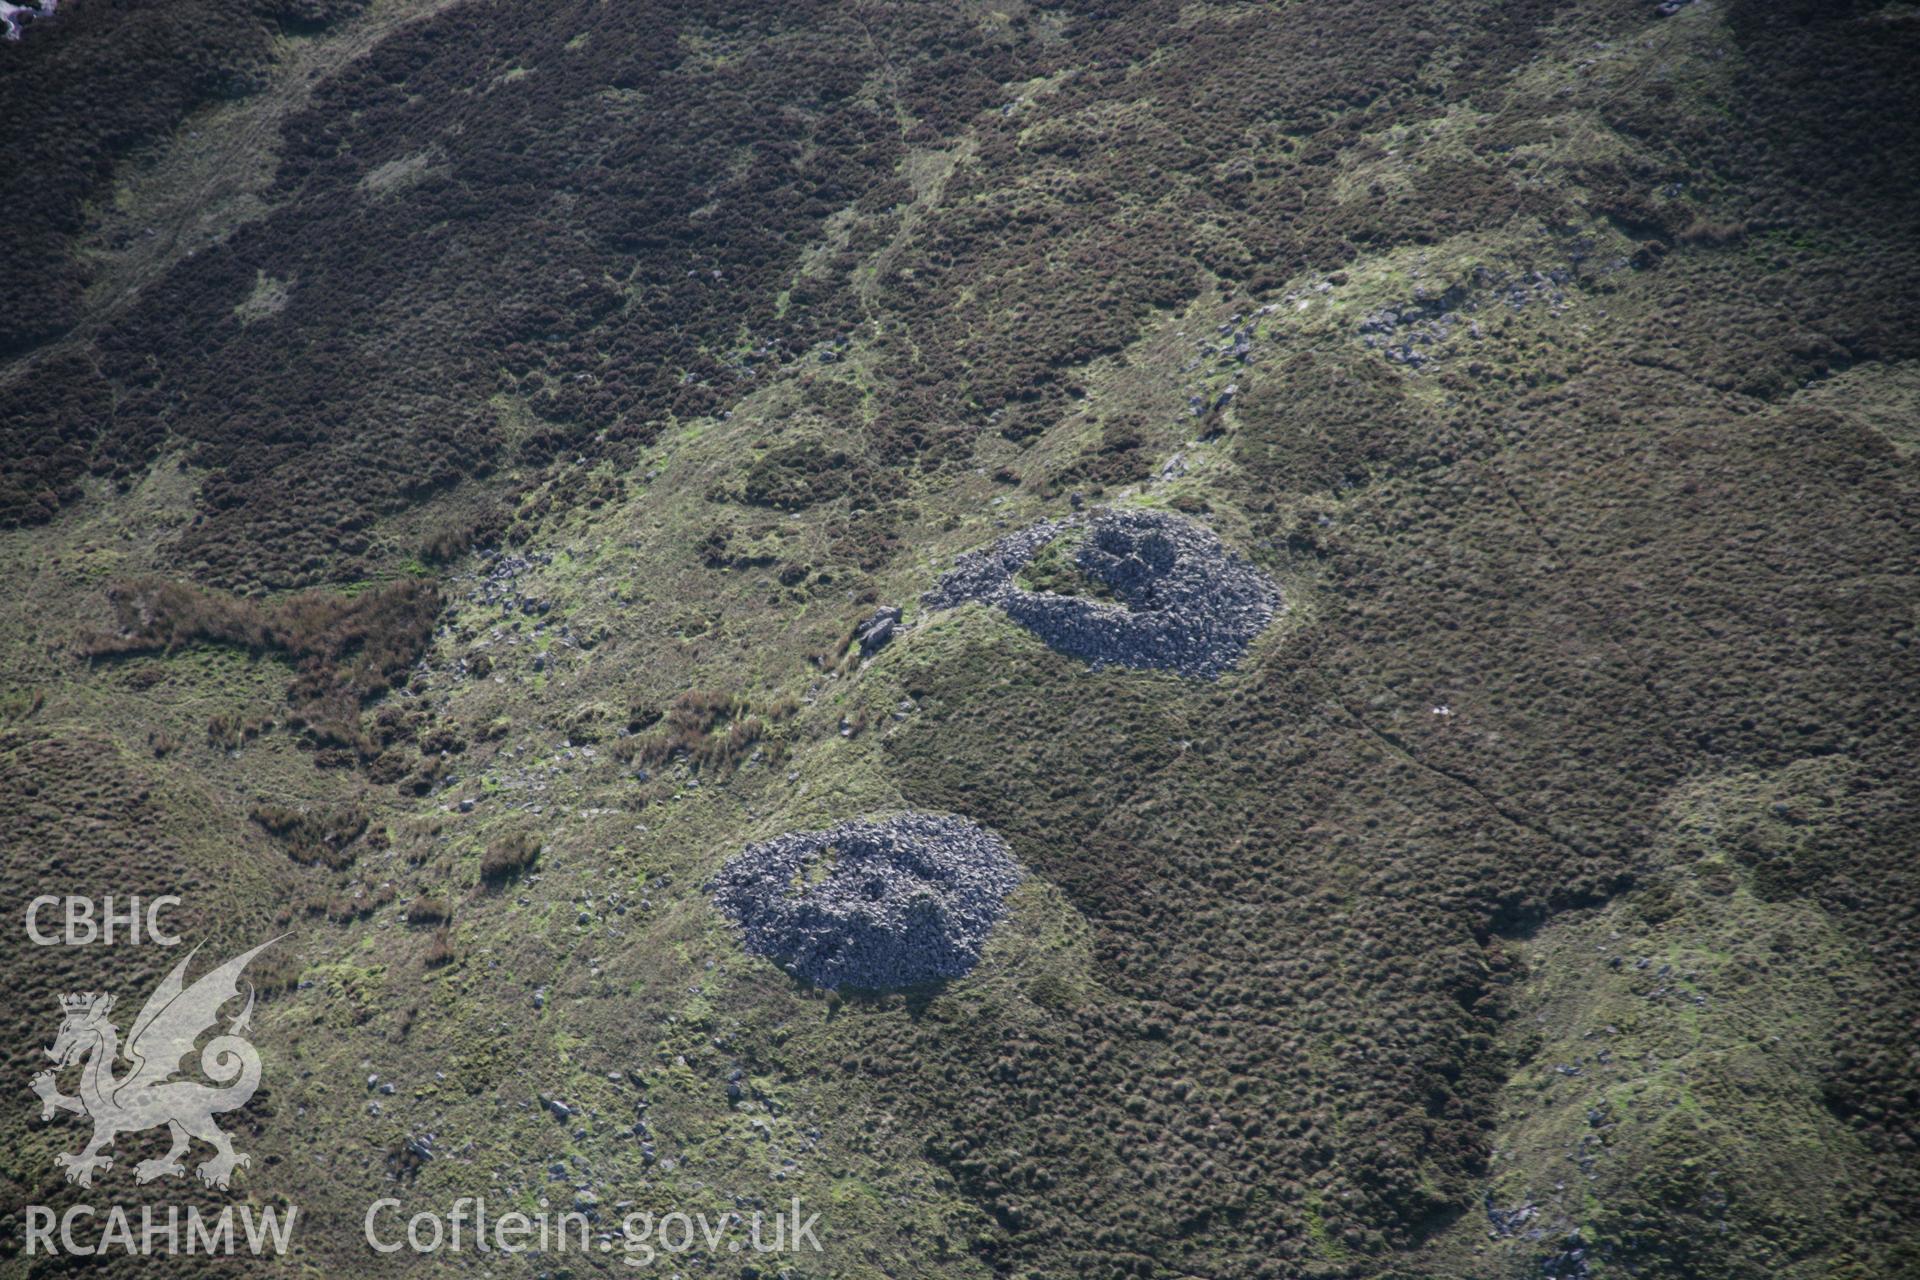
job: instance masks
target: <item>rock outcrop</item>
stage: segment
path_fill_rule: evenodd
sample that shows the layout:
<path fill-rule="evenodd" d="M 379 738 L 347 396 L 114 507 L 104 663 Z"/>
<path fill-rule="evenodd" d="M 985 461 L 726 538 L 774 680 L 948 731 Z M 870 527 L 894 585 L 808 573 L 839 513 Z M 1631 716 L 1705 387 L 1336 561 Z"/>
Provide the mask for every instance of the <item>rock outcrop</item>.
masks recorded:
<path fill-rule="evenodd" d="M 726 864 L 707 886 L 717 907 L 740 928 L 747 950 L 779 961 L 788 972 L 820 987 L 893 991 L 963 974 L 974 968 L 986 938 L 1003 913 L 1003 901 L 1024 874 L 1003 841 L 985 827 L 952 815 L 905 813 L 876 819 L 848 821 L 827 830 L 786 834 L 750 846 Z"/>
<path fill-rule="evenodd" d="M 885 606 L 880 608 L 868 619 L 855 628 L 855 637 L 862 657 L 871 657 L 893 639 L 902 618 L 902 610 L 896 606 Z"/>
<path fill-rule="evenodd" d="M 970 601 L 995 605 L 1058 651 L 1087 661 L 1091 665 L 1170 670 L 1191 678 L 1216 679 L 1235 664 L 1280 608 L 1280 590 L 1266 574 L 1227 550 L 1210 529 L 1167 512 L 1110 509 L 1092 515 L 1073 560 L 1081 572 L 1107 585 L 1120 603 L 1025 589 L 1014 578 L 1042 549 L 1083 520 L 1079 517 L 1042 522 L 1001 539 L 990 548 L 964 555 L 922 602 L 930 609 L 951 608 Z"/>

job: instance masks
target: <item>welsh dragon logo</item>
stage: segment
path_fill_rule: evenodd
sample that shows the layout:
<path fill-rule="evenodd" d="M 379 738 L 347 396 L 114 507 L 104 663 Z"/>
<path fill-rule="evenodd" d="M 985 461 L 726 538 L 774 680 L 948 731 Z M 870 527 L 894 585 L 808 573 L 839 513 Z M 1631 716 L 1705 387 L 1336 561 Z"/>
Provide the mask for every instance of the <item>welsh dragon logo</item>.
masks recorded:
<path fill-rule="evenodd" d="M 153 992 L 132 1024 L 123 1050 L 109 1015 L 115 999 L 109 994 L 85 993 L 61 997 L 62 1023 L 48 1055 L 58 1065 L 35 1076 L 30 1085 L 42 1102 L 41 1120 L 51 1120 L 61 1110 L 91 1117 L 95 1130 L 82 1152 L 56 1155 L 68 1182 L 90 1187 L 94 1170 L 112 1167 L 113 1158 L 101 1154 L 119 1135 L 166 1125 L 173 1145 L 163 1156 L 138 1163 L 134 1175 L 142 1185 L 162 1176 L 185 1174 L 181 1159 L 195 1137 L 213 1146 L 216 1155 L 198 1166 L 199 1177 L 208 1187 L 228 1188 L 233 1168 L 250 1164 L 249 1156 L 235 1152 L 227 1134 L 214 1124 L 213 1116 L 243 1107 L 257 1090 L 262 1064 L 255 1047 L 240 1034 L 249 1029 L 255 994 L 249 982 L 244 1009 L 200 1053 L 200 1068 L 215 1085 L 175 1078 L 201 1034 L 217 1024 L 221 1008 L 239 995 L 240 975 L 248 963 L 277 938 L 237 956 L 186 986 L 183 979 L 193 953 L 180 961 Z M 78 1097 L 60 1094 L 55 1071 L 83 1063 Z M 117 1050 L 130 1067 L 116 1079 L 114 1065 Z"/>

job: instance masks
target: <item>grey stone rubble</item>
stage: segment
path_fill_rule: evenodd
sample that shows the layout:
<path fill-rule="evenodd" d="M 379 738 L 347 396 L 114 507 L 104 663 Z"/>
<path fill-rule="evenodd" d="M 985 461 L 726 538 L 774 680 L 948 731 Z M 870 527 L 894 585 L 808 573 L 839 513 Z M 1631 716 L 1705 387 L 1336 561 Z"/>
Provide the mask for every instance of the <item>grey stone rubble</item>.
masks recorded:
<path fill-rule="evenodd" d="M 523 556 L 485 547 L 475 553 L 482 566 L 478 573 L 460 575 L 462 579 L 476 583 L 464 596 L 468 601 L 479 605 L 498 607 L 506 614 L 543 615 L 551 610 L 551 602 L 524 594 L 517 582 L 522 575 L 552 563 L 552 553 L 532 552 Z"/>
<path fill-rule="evenodd" d="M 788 972 L 820 987 L 892 991 L 965 974 L 977 964 L 985 939 L 1003 913 L 1003 901 L 1024 874 L 1003 841 L 988 829 L 956 815 L 904 813 L 846 822 L 826 830 L 785 834 L 750 846 L 726 864 L 707 886 L 718 909 L 740 928 L 747 951 L 779 961 Z"/>
<path fill-rule="evenodd" d="M 1490 1225 L 1488 1233 L 1490 1238 L 1503 1239 L 1519 1234 L 1531 1222 L 1539 1216 L 1540 1209 L 1530 1201 L 1524 1201 L 1512 1210 L 1503 1210 L 1495 1206 L 1491 1191 L 1484 1193 L 1483 1206 Z M 1537 1227 L 1530 1232 L 1530 1238 L 1538 1240 L 1543 1236 L 1542 1230 Z"/>
<path fill-rule="evenodd" d="M 1086 520 L 1087 534 L 1074 556 L 1081 571 L 1107 584 L 1123 603 L 1118 604 L 1025 589 L 1014 578 L 1046 545 L 1083 521 L 1080 516 L 1041 522 L 958 559 L 955 566 L 922 601 L 928 609 L 951 609 L 969 601 L 994 605 L 1057 651 L 1085 660 L 1096 670 L 1107 665 L 1173 671 L 1190 678 L 1216 679 L 1234 665 L 1279 609 L 1280 590 L 1264 573 L 1226 549 L 1214 533 L 1201 524 L 1167 512 L 1106 509 Z"/>
<path fill-rule="evenodd" d="M 1627 269 L 1631 263 L 1624 256 L 1597 261 L 1593 241 L 1583 238 L 1558 247 L 1566 262 L 1546 269 L 1500 270 L 1477 266 L 1468 280 L 1455 282 L 1436 295 L 1424 283 L 1415 285 L 1410 300 L 1367 313 L 1355 330 L 1363 345 L 1412 370 L 1470 349 L 1453 346 L 1462 335 L 1476 342 L 1486 337 L 1478 315 L 1502 306 L 1514 314 L 1542 304 L 1552 313 L 1562 312 L 1569 306 L 1568 293 L 1581 272 L 1597 278 Z"/>

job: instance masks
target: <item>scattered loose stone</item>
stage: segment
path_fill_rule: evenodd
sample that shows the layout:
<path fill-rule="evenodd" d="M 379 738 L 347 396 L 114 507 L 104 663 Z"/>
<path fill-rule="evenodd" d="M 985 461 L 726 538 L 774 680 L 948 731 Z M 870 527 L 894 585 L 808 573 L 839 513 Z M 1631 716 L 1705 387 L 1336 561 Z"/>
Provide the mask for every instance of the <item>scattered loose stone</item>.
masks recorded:
<path fill-rule="evenodd" d="M 1014 577 L 1048 544 L 1082 520 L 1077 516 L 1042 522 L 1001 539 L 989 548 L 964 555 L 922 602 L 930 609 L 952 608 L 970 601 L 995 605 L 1058 651 L 1087 661 L 1095 670 L 1107 665 L 1174 671 L 1190 678 L 1216 679 L 1233 666 L 1271 621 L 1280 604 L 1280 590 L 1263 572 L 1226 550 L 1214 533 L 1196 522 L 1166 512 L 1109 509 L 1094 514 L 1074 559 L 1081 571 L 1105 583 L 1124 603 L 1117 604 L 1021 588 Z"/>
<path fill-rule="evenodd" d="M 974 968 L 987 935 L 1003 913 L 1003 900 L 1024 874 L 1002 839 L 967 819 L 949 815 L 907 813 L 877 819 L 849 821 L 824 831 L 790 833 L 752 845 L 730 861 L 707 886 L 717 907 L 740 927 L 747 950 L 779 961 L 788 972 L 820 987 L 893 990 L 962 975 Z"/>

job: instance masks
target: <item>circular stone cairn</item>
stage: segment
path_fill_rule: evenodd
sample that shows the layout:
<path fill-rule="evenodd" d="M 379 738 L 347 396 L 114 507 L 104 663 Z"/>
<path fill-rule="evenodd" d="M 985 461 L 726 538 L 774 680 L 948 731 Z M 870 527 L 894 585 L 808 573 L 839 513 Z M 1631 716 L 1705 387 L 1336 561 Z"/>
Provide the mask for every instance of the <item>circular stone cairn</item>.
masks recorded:
<path fill-rule="evenodd" d="M 1108 665 L 1169 670 L 1190 678 L 1216 679 L 1233 666 L 1271 621 L 1280 604 L 1280 590 L 1263 572 L 1225 549 L 1217 536 L 1203 525 L 1164 511 L 1110 509 L 1094 514 L 1074 560 L 1081 571 L 1107 584 L 1122 604 L 1024 589 L 1014 578 L 1046 546 L 1081 521 L 1078 517 L 1042 522 L 1001 539 L 991 547 L 964 555 L 922 602 L 930 609 L 946 609 L 971 601 L 995 605 L 1055 650 L 1087 661 L 1095 670 Z"/>
<path fill-rule="evenodd" d="M 823 988 L 896 990 L 964 974 L 975 966 L 988 933 L 1003 914 L 1003 899 L 1022 879 L 1021 869 L 1000 837 L 973 822 L 951 815 L 908 813 L 874 819 L 849 821 L 823 831 L 784 834 L 752 845 L 728 862 L 708 886 L 717 907 L 740 928 L 747 951 L 774 959 L 790 973 Z"/>

